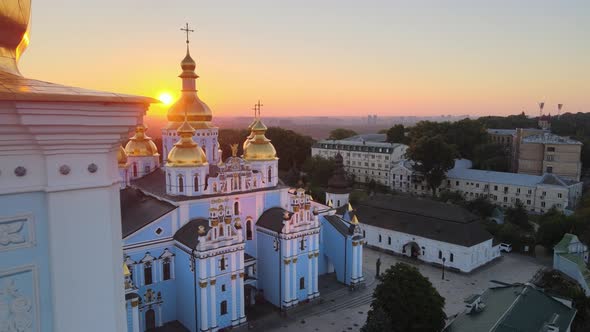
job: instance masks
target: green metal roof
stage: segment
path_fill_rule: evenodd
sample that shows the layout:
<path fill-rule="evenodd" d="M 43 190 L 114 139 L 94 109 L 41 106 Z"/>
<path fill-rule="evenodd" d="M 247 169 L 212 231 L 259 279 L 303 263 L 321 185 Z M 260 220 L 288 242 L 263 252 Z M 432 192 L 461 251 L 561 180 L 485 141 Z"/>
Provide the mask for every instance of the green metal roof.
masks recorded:
<path fill-rule="evenodd" d="M 486 305 L 482 311 L 470 314 L 462 313 L 446 328 L 444 332 L 468 332 L 479 331 L 502 332 L 541 332 L 551 321 L 562 331 L 567 331 L 577 311 L 560 302 L 531 285 L 518 284 L 514 285 L 491 288 L 482 294 L 482 303 Z"/>
<path fill-rule="evenodd" d="M 568 248 L 572 240 L 577 240 L 575 241 L 579 242 L 578 237 L 574 235 L 569 233 L 566 233 L 559 243 L 557 243 L 554 247 L 554 251 L 559 252 L 568 252 Z"/>

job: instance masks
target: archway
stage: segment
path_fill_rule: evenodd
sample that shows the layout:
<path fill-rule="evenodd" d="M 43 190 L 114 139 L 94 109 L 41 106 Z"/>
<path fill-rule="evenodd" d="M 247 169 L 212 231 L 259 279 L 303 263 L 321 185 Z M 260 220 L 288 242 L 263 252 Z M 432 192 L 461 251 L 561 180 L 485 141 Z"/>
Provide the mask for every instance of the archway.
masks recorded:
<path fill-rule="evenodd" d="M 408 243 L 403 246 L 403 253 L 407 256 L 414 258 L 418 258 L 421 254 L 421 249 L 419 245 L 415 242 L 414 243 L 413 241 Z"/>

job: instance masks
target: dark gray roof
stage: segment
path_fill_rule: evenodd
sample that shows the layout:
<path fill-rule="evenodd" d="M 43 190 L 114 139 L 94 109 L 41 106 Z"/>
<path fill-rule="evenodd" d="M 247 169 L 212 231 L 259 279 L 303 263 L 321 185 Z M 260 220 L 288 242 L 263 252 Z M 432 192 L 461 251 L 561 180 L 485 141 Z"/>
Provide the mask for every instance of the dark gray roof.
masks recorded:
<path fill-rule="evenodd" d="M 165 198 L 171 201 L 183 201 L 192 200 L 209 197 L 219 197 L 229 195 L 233 195 L 237 192 L 227 193 L 221 193 L 196 196 L 189 196 L 179 195 L 181 196 L 169 195 L 166 192 L 166 186 L 165 171 L 160 168 L 143 177 L 132 181 L 132 185 L 135 186 L 144 191 L 159 197 Z M 263 191 L 271 189 L 281 188 L 285 186 L 280 183 L 277 186 L 269 188 L 259 188 L 247 191 L 241 191 L 242 193 Z M 215 168 L 211 168 L 211 172 L 216 172 Z"/>
<path fill-rule="evenodd" d="M 261 227 L 278 233 L 281 233 L 283 226 L 283 220 L 284 222 L 283 216 L 285 211 L 287 211 L 282 208 L 278 207 L 273 207 L 263 212 L 263 213 L 259 218 L 256 224 L 257 227 Z M 292 214 L 292 212 L 289 212 L 289 218 Z"/>
<path fill-rule="evenodd" d="M 208 220 L 203 218 L 198 218 L 190 221 L 180 228 L 174 235 L 174 239 L 192 249 L 196 248 L 198 241 L 198 230 L 199 226 L 203 226 L 205 229 L 205 233 L 210 229 Z M 201 236 L 207 236 L 203 235 Z"/>
<path fill-rule="evenodd" d="M 339 217 L 336 215 L 325 215 L 324 217 L 329 223 L 331 225 L 340 233 L 345 236 L 352 235 L 354 231 L 354 226 L 346 223 Z"/>
<path fill-rule="evenodd" d="M 122 234 L 124 238 L 173 210 L 176 208 L 174 205 L 157 199 L 151 196 L 146 195 L 138 189 L 130 188 L 129 187 L 120 191 L 121 218 L 122 222 Z"/>
<path fill-rule="evenodd" d="M 397 196 L 375 196 L 369 200 L 362 202 L 356 206 L 356 214 L 361 223 L 436 240 L 468 247 L 478 244 L 487 240 L 492 239 L 492 235 L 483 227 L 478 217 L 457 206 L 425 199 Z"/>

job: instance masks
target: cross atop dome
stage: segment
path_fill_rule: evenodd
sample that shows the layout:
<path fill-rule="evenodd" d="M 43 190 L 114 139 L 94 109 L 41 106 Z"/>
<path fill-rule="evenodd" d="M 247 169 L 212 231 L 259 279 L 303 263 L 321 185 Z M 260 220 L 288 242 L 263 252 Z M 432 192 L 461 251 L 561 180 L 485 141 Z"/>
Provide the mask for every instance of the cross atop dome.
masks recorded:
<path fill-rule="evenodd" d="M 187 48 L 188 50 L 189 38 L 189 33 L 196 31 L 194 30 L 189 28 L 189 26 L 188 22 L 184 25 L 186 26 L 182 28 L 179 30 L 186 32 L 186 40 Z"/>

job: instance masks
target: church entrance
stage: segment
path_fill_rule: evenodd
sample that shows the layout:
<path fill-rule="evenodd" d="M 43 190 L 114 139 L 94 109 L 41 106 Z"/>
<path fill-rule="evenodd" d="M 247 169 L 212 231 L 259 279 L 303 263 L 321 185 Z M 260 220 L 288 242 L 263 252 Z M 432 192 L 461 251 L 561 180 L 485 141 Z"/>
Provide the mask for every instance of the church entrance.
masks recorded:
<path fill-rule="evenodd" d="M 415 242 L 410 242 L 403 246 L 403 251 L 405 255 L 414 258 L 418 258 L 421 254 L 421 250 L 419 245 Z"/>
<path fill-rule="evenodd" d="M 153 309 L 149 309 L 148 311 L 147 309 L 145 316 L 146 326 L 146 330 L 154 329 L 156 327 L 155 314 L 154 310 Z"/>

